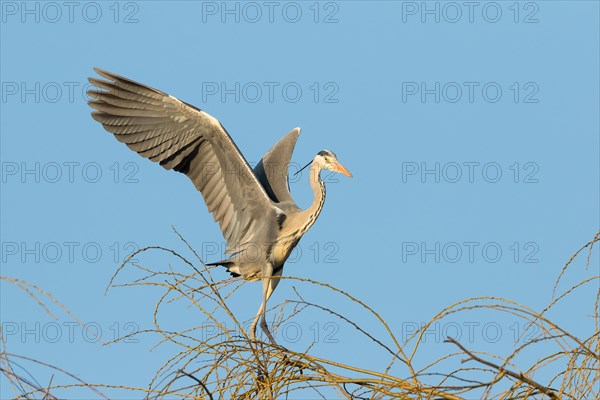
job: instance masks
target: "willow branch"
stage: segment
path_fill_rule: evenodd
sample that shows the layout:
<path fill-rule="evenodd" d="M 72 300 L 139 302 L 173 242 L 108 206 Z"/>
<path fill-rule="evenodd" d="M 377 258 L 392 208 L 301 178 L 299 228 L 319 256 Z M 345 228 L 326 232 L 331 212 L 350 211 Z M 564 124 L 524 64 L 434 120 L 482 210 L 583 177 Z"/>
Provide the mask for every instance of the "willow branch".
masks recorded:
<path fill-rule="evenodd" d="M 477 356 L 472 352 L 468 350 L 457 341 L 450 337 L 449 337 L 443 342 L 455 344 L 459 348 L 470 357 L 466 361 L 471 359 L 490 367 L 498 371 L 502 374 L 510 376 L 535 388 L 546 395 L 551 399 L 555 400 L 559 400 L 559 398 L 552 389 L 538 383 L 527 377 L 523 374 L 512 371 L 492 362 L 483 359 Z"/>

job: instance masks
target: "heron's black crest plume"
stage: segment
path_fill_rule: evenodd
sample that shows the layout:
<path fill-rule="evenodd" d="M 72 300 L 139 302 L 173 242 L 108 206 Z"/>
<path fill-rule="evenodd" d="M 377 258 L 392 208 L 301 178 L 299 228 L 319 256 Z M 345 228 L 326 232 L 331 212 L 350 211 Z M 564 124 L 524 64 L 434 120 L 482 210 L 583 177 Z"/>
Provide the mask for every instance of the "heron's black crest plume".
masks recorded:
<path fill-rule="evenodd" d="M 312 162 L 311 160 L 310 162 L 306 164 L 306 165 L 296 172 L 294 173 L 294 177 L 295 176 L 300 173 L 300 172 L 308 167 Z"/>

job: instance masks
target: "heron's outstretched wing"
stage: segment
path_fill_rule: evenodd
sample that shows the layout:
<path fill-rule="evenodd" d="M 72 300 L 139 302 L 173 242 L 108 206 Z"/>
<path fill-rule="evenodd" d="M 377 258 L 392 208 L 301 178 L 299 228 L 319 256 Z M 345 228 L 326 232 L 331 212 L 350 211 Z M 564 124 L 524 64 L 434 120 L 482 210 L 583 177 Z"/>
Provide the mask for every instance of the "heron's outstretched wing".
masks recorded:
<path fill-rule="evenodd" d="M 294 150 L 296 142 L 300 133 L 300 128 L 295 128 L 284 137 L 277 142 L 264 156 L 254 169 L 255 174 L 272 200 L 278 203 L 289 202 L 293 202 L 289 187 L 288 172 L 292 154 Z"/>
<path fill-rule="evenodd" d="M 94 99 L 88 102 L 95 110 L 91 115 L 119 140 L 142 156 L 158 163 L 166 169 L 172 169 L 185 174 L 202 194 L 208 209 L 218 223 L 227 243 L 228 253 L 240 252 L 251 243 L 262 244 L 274 241 L 277 235 L 279 210 L 270 199 L 240 151 L 218 120 L 203 111 L 160 91 L 108 72 L 96 69 L 94 70 L 107 80 L 89 78 L 90 82 L 102 90 L 91 90 L 87 93 Z"/>

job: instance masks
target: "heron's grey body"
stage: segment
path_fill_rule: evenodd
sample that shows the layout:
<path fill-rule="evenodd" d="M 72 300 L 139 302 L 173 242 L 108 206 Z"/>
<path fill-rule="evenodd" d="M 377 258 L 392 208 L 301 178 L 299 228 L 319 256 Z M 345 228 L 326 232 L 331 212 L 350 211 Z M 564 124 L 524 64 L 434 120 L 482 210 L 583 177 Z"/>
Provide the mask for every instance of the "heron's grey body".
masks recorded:
<path fill-rule="evenodd" d="M 322 168 L 335 170 L 351 176 L 330 151 L 322 151 L 316 156 L 310 168 L 310 182 L 314 192 L 314 203 L 304 211 L 295 204 L 289 190 L 288 171 L 292 153 L 300 132 L 299 128 L 294 129 L 272 147 L 253 170 L 219 121 L 203 111 L 160 91 L 108 72 L 95 69 L 105 80 L 90 78 L 90 82 L 102 90 L 91 90 L 87 93 L 94 99 L 88 103 L 96 110 L 91 115 L 119 140 L 142 156 L 158 163 L 166 169 L 172 169 L 185 174 L 202 194 L 208 209 L 218 223 L 225 239 L 229 258 L 211 264 L 225 266 L 232 274 L 250 280 L 262 279 L 263 300 L 252 326 L 253 337 L 258 319 L 262 315 L 261 326 L 270 340 L 275 342 L 267 328 L 264 316 L 267 301 L 277 285 L 285 262 L 304 233 L 312 226 L 322 209 L 325 197 L 325 187 L 319 175 Z"/>

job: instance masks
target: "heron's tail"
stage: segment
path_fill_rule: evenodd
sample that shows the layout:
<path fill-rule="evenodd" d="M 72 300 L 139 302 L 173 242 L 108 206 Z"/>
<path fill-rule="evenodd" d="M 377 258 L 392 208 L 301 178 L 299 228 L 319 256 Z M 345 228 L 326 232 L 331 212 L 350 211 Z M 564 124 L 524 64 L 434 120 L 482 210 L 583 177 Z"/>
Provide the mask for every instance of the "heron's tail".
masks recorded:
<path fill-rule="evenodd" d="M 239 266 L 234 263 L 231 259 L 226 259 L 216 262 L 208 263 L 205 265 L 210 266 L 221 266 L 225 267 L 230 274 L 234 277 L 238 277 L 242 275 L 241 274 L 239 270 Z"/>

